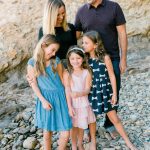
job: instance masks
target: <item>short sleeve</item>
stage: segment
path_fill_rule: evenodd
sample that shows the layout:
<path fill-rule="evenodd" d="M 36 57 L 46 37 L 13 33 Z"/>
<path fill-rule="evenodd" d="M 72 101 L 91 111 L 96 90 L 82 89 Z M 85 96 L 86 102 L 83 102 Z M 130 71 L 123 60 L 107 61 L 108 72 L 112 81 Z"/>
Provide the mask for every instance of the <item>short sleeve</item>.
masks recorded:
<path fill-rule="evenodd" d="M 60 62 L 60 58 L 58 57 L 56 57 L 56 64 L 59 64 Z"/>
<path fill-rule="evenodd" d="M 126 23 L 125 17 L 121 8 L 119 4 L 117 3 L 116 2 L 115 16 L 115 20 L 116 26 L 118 26 Z"/>
<path fill-rule="evenodd" d="M 29 59 L 27 64 L 32 66 L 33 68 L 35 63 L 35 62 L 33 58 L 31 58 Z"/>
<path fill-rule="evenodd" d="M 81 13 L 80 10 L 78 10 L 75 18 L 75 24 L 74 22 L 75 28 L 75 30 L 78 31 L 82 31 L 83 29 L 82 28 L 82 24 L 80 20 L 80 15 L 79 14 Z"/>

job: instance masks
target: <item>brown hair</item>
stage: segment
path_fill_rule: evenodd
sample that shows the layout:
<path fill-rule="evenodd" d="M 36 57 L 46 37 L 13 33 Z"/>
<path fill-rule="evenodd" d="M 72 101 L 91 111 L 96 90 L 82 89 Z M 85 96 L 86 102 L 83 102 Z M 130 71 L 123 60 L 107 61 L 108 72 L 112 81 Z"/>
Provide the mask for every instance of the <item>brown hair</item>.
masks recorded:
<path fill-rule="evenodd" d="M 69 58 L 70 57 L 72 53 L 74 53 L 78 55 L 83 58 L 83 62 L 81 67 L 84 69 L 88 69 L 91 74 L 91 70 L 88 64 L 86 55 L 85 54 L 83 49 L 76 45 L 72 46 L 71 46 L 68 51 L 67 56 L 67 66 L 69 74 L 72 74 L 73 70 L 73 68 L 70 63 Z"/>
<path fill-rule="evenodd" d="M 58 12 L 59 8 L 63 6 L 65 9 L 65 5 L 63 1 L 61 0 L 47 0 L 46 4 L 45 5 L 43 19 L 43 34 L 54 34 L 55 36 L 55 27 L 57 19 Z M 65 32 L 66 31 L 69 29 L 66 18 L 66 13 L 63 21 L 62 26 Z"/>
<path fill-rule="evenodd" d="M 83 36 L 87 37 L 95 44 L 97 44 L 97 48 L 95 50 L 95 54 L 98 59 L 102 61 L 104 61 L 104 56 L 106 55 L 106 51 L 105 51 L 103 43 L 101 38 L 98 32 L 94 31 L 91 31 L 84 33 Z"/>

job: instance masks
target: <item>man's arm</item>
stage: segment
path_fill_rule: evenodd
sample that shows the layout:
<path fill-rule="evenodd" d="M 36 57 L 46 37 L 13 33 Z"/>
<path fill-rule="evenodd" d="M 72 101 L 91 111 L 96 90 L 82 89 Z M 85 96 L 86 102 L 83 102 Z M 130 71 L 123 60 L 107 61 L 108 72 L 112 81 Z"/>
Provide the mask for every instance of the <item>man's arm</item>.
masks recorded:
<path fill-rule="evenodd" d="M 119 42 L 121 49 L 121 53 L 120 68 L 121 74 L 124 73 L 127 67 L 127 47 L 128 43 L 127 38 L 126 27 L 124 23 L 123 25 L 121 25 L 117 26 L 117 30 L 119 38 Z"/>

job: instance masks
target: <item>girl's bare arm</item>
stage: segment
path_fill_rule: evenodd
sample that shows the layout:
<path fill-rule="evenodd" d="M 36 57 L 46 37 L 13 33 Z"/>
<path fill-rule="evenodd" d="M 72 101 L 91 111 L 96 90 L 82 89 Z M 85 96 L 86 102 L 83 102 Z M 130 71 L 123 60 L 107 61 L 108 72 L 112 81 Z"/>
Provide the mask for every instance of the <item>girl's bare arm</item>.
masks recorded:
<path fill-rule="evenodd" d="M 44 106 L 42 106 L 46 109 L 48 109 L 52 108 L 51 104 L 44 98 L 39 89 L 35 75 L 35 72 L 33 67 L 29 65 L 27 67 L 27 73 L 30 77 L 31 75 L 32 81 L 30 84 L 30 85 L 35 93 L 36 95 L 42 103 Z"/>
<path fill-rule="evenodd" d="M 112 87 L 113 93 L 114 96 L 117 97 L 117 89 L 116 80 L 114 72 L 112 63 L 110 58 L 107 54 L 104 59 L 105 64 L 108 71 L 109 76 Z"/>

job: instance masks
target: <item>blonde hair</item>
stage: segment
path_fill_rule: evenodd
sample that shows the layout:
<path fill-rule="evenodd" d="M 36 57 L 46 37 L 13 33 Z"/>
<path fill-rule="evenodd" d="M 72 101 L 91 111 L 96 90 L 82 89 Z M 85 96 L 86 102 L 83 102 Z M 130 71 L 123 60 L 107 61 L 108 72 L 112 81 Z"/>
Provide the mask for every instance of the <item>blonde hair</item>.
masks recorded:
<path fill-rule="evenodd" d="M 55 44 L 53 43 L 59 44 L 59 42 L 56 38 L 55 35 L 54 35 L 46 34 L 48 35 L 44 35 L 40 41 L 38 43 L 35 49 L 33 54 L 33 58 L 35 62 L 34 67 L 36 75 L 37 76 L 41 75 L 39 74 L 46 75 L 45 68 L 46 67 L 45 56 L 44 49 L 42 48 L 47 47 L 51 44 Z M 53 58 L 51 58 L 51 66 L 54 73 L 57 71 L 55 65 L 55 59 Z"/>
<path fill-rule="evenodd" d="M 55 27 L 56 25 L 58 12 L 59 8 L 63 6 L 65 9 L 65 5 L 62 0 L 48 0 L 46 4 L 45 5 L 43 19 L 43 34 L 54 34 L 55 36 Z M 62 26 L 65 32 L 66 31 L 69 29 L 66 18 L 66 13 L 63 21 Z"/>
<path fill-rule="evenodd" d="M 83 33 L 83 38 L 84 36 L 88 38 L 95 44 L 97 44 L 97 48 L 95 50 L 95 54 L 98 59 L 102 61 L 104 61 L 104 56 L 106 55 L 106 51 L 105 51 L 103 43 L 101 38 L 98 32 L 96 31 L 90 31 L 86 32 L 84 35 Z"/>
<path fill-rule="evenodd" d="M 72 74 L 73 70 L 73 68 L 71 64 L 70 65 L 70 60 L 69 59 L 72 53 L 74 53 L 80 56 L 81 58 L 82 56 L 83 61 L 81 67 L 84 69 L 88 69 L 88 70 L 91 74 L 91 70 L 88 64 L 87 59 L 85 53 L 83 49 L 76 45 L 72 46 L 71 46 L 68 51 L 67 56 L 67 66 L 69 74 Z"/>

